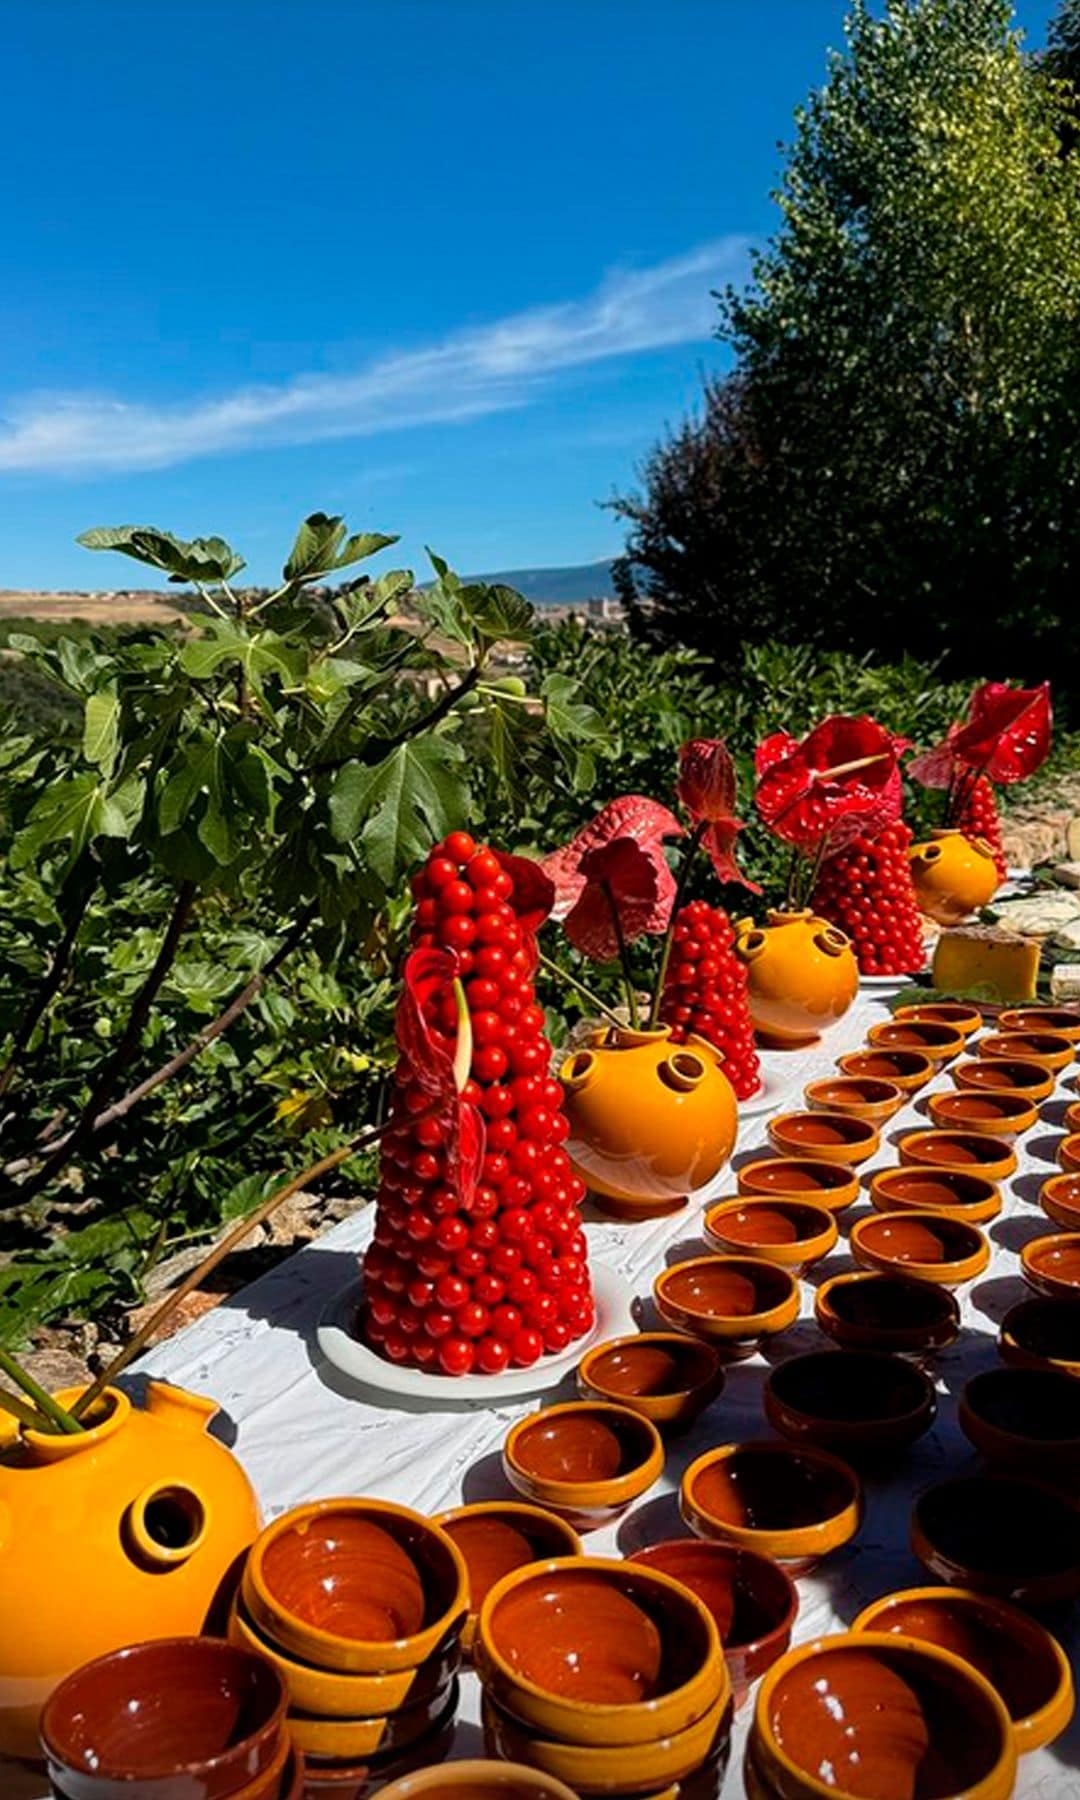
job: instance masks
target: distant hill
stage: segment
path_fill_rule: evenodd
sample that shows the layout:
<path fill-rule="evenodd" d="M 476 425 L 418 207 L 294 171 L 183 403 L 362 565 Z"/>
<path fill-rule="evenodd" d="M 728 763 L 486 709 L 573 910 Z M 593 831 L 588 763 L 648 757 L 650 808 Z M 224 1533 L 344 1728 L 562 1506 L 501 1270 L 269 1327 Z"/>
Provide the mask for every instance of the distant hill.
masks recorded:
<path fill-rule="evenodd" d="M 611 561 L 603 560 L 585 565 L 509 570 L 469 577 L 469 579 L 505 584 L 516 589 L 536 605 L 571 605 L 595 598 L 615 598 Z"/>

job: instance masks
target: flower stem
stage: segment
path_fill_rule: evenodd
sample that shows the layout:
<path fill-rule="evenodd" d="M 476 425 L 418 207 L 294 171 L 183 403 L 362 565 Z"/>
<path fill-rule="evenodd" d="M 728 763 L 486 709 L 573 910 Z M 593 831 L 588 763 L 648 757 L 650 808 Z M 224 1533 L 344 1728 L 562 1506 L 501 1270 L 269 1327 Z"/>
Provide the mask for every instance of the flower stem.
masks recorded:
<path fill-rule="evenodd" d="M 827 834 L 823 833 L 816 848 L 812 861 L 806 862 L 809 874 L 803 897 L 803 907 L 811 907 L 821 867 L 827 853 Z"/>
<path fill-rule="evenodd" d="M 603 880 L 600 885 L 605 896 L 611 914 L 618 950 L 627 1002 L 630 1028 L 634 1030 L 640 1028 L 637 1005 L 627 945 L 618 906 L 609 882 Z"/>
<path fill-rule="evenodd" d="M 575 990 L 600 1014 L 615 1026 L 621 1026 L 622 1022 L 613 1011 L 579 980 L 542 952 L 538 952 L 539 964 L 549 973 Z"/>
<path fill-rule="evenodd" d="M 794 911 L 798 909 L 797 882 L 801 853 L 797 847 L 793 849 L 786 880 L 785 893 L 785 910 Z"/>
<path fill-rule="evenodd" d="M 73 1416 L 39 1385 L 7 1350 L 0 1346 L 0 1369 L 23 1391 L 58 1434 L 78 1434 L 84 1429 Z"/>
<path fill-rule="evenodd" d="M 658 1025 L 665 980 L 671 956 L 676 919 L 689 876 L 690 867 L 707 828 L 707 821 L 699 821 L 688 836 L 676 880 L 676 887 L 666 931 L 664 937 L 647 1023 L 649 1029 L 656 1029 Z"/>
<path fill-rule="evenodd" d="M 6 1389 L 0 1388 L 0 1412 L 5 1412 L 18 1421 L 24 1428 L 38 1430 L 48 1430 L 48 1422 L 31 1407 Z"/>

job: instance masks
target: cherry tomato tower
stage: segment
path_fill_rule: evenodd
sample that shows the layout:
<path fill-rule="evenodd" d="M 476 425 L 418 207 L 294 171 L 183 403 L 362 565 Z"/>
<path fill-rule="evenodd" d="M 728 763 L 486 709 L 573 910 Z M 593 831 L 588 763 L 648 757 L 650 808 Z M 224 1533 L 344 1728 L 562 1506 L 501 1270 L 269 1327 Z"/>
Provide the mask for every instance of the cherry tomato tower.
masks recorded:
<path fill-rule="evenodd" d="M 676 916 L 670 957 L 661 1004 L 661 1020 L 670 1027 L 674 1042 L 684 1042 L 689 1035 L 702 1036 L 724 1056 L 724 1071 L 739 1101 L 755 1095 L 761 1084 L 760 1067 L 748 1003 L 746 967 L 734 954 L 734 933 L 727 913 L 698 899 L 682 907 Z"/>
<path fill-rule="evenodd" d="M 913 833 L 898 819 L 873 837 L 859 836 L 850 845 L 823 863 L 813 897 L 814 910 L 844 931 L 851 940 L 861 974 L 871 976 L 914 974 L 923 968 L 926 957 L 922 919 L 916 901 L 907 853 Z"/>

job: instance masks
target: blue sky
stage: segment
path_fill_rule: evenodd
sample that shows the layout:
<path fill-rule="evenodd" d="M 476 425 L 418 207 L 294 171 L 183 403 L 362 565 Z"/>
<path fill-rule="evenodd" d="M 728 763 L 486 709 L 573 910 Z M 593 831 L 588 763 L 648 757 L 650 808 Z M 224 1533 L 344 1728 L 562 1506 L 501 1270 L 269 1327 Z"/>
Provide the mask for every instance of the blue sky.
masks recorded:
<path fill-rule="evenodd" d="M 627 484 L 652 442 L 696 403 L 703 371 L 721 363 L 709 290 L 745 271 L 747 247 L 775 224 L 769 197 L 794 106 L 823 75 L 826 46 L 840 42 L 844 0 L 54 0 L 0 0 L 5 49 L 4 269 L 0 287 L 0 588 L 143 584 L 135 565 L 82 552 L 71 540 L 89 524 L 135 522 L 228 537 L 247 557 L 254 580 L 273 576 L 299 518 L 315 508 L 344 513 L 351 527 L 401 532 L 401 559 L 419 566 L 427 542 L 465 570 L 584 561 L 618 552 L 620 526 L 596 504 Z M 1020 0 L 1018 19 L 1038 44 L 1052 0 Z"/>

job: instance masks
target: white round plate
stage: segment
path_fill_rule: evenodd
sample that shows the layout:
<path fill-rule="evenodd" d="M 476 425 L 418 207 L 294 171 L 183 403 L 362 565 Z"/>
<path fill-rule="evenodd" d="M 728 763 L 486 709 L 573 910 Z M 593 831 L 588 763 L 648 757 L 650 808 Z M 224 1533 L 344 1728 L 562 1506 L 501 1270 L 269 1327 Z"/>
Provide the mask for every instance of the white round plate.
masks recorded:
<path fill-rule="evenodd" d="M 335 1369 L 370 1388 L 386 1394 L 443 1401 L 495 1401 L 530 1395 L 555 1387 L 592 1344 L 636 1330 L 631 1310 L 632 1292 L 622 1277 L 608 1267 L 594 1264 L 591 1273 L 596 1315 L 593 1329 L 561 1353 L 546 1355 L 530 1368 L 508 1370 L 499 1375 L 473 1374 L 457 1377 L 406 1368 L 388 1361 L 353 1336 L 350 1327 L 360 1296 L 360 1280 L 353 1280 L 328 1303 L 317 1328 L 317 1342 L 322 1355 Z"/>
<path fill-rule="evenodd" d="M 739 1121 L 780 1109 L 796 1085 L 794 1078 L 763 1069 L 761 1086 L 757 1093 L 746 1099 L 737 1102 Z"/>
<path fill-rule="evenodd" d="M 859 975 L 859 987 L 863 990 L 882 992 L 898 992 L 916 982 L 919 974 L 906 973 L 891 975 Z"/>

